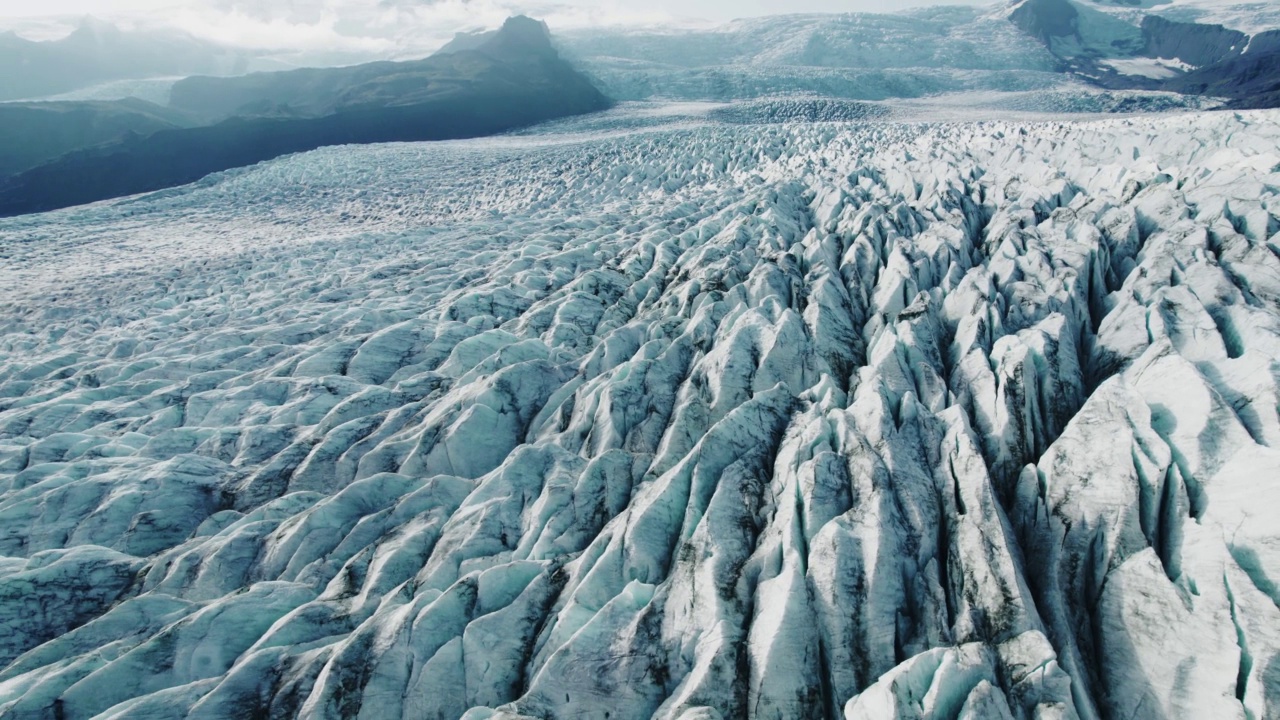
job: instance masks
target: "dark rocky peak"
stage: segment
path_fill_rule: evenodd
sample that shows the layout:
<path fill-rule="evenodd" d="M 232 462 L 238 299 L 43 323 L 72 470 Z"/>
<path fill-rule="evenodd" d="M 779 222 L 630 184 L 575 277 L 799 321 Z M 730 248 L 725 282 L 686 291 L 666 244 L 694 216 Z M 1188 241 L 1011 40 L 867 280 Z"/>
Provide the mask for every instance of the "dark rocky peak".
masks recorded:
<path fill-rule="evenodd" d="M 508 42 L 522 42 L 534 47 L 543 46 L 550 46 L 550 32 L 545 22 L 521 15 L 511 17 L 505 21 L 496 38 Z"/>
<path fill-rule="evenodd" d="M 557 54 L 552 44 L 552 34 L 545 23 L 519 14 L 503 23 L 501 28 L 491 33 L 483 33 L 474 44 L 475 50 L 498 59 L 507 59 L 520 56 Z"/>
<path fill-rule="evenodd" d="M 1009 14 L 1009 20 L 1026 33 L 1048 44 L 1052 38 L 1078 37 L 1078 29 L 1079 11 L 1067 0 L 1024 0 Z"/>
<path fill-rule="evenodd" d="M 554 53 L 550 32 L 545 23 L 525 16 L 514 16 L 505 21 L 502 27 L 496 30 L 458 33 L 455 38 L 434 54 L 438 56 L 453 54 L 466 51 L 474 51 L 500 58 L 509 58 L 515 55 L 540 54 Z"/>

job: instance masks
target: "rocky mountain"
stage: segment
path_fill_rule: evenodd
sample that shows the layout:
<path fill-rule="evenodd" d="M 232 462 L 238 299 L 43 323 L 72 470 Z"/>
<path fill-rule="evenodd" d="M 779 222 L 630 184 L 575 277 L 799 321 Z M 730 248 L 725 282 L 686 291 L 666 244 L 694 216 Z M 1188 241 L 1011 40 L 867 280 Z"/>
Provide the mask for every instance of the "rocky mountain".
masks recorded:
<path fill-rule="evenodd" d="M 80 150 L 0 181 L 0 216 L 36 212 L 186 184 L 212 173 L 329 145 L 450 139 L 487 135 L 551 119 L 604 109 L 610 101 L 557 54 L 542 23 L 515 17 L 480 47 L 409 63 L 378 63 L 348 68 L 255 74 L 236 78 L 193 78 L 176 85 L 170 107 L 197 117 L 221 119 L 212 125 L 159 131 L 147 136 L 133 135 L 117 143 Z"/>
<path fill-rule="evenodd" d="M 1061 69 L 1107 88 L 1138 88 L 1222 97 L 1233 107 L 1274 107 L 1280 88 L 1275 72 L 1280 56 L 1280 10 L 1272 18 L 1271 29 L 1251 32 L 1204 21 L 1171 19 L 1160 14 L 1166 7 L 1158 3 L 1139 11 L 1115 12 L 1105 5 L 1085 0 L 1022 0 L 1009 11 L 1007 19 L 1024 32 L 1040 41 L 1061 62 Z"/>
<path fill-rule="evenodd" d="M 1192 70 L 1184 75 L 1168 81 L 1164 86 L 1177 91 L 1232 98 L 1230 106 L 1238 108 L 1263 108 L 1280 107 L 1280 51 L 1266 53 L 1258 52 L 1232 58 L 1204 68 Z"/>
<path fill-rule="evenodd" d="M 628 109 L 492 141 L 325 148 L 128 201 L 0 222 L 0 715 L 15 718 L 685 718 L 1273 718 L 1280 712 L 1280 539 L 1274 517 L 1280 506 L 1280 260 L 1280 117 L 1275 112 L 1184 115 L 1088 122 L 672 124 Z"/>
<path fill-rule="evenodd" d="M 214 118 L 266 115 L 313 118 L 373 106 L 407 106 L 443 99 L 483 84 L 489 93 L 513 92 L 512 105 L 538 95 L 598 102 L 601 95 L 563 60 L 551 45 L 549 32 L 542 23 L 523 17 L 509 19 L 502 29 L 485 35 L 462 52 L 450 49 L 423 60 L 406 62 L 378 62 L 342 68 L 320 68 L 232 77 L 192 77 L 177 83 L 171 91 L 170 107 Z"/>

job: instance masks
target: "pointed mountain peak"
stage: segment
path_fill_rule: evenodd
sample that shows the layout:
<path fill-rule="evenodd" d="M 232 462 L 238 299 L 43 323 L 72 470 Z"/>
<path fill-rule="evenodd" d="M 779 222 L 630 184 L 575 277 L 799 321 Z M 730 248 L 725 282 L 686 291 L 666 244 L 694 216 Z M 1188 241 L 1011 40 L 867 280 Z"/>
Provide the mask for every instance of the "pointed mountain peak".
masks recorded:
<path fill-rule="evenodd" d="M 544 52 L 553 50 L 550 32 L 546 23 L 520 14 L 507 19 L 501 28 L 496 30 L 465 32 L 457 33 L 451 41 L 434 54 L 444 55 L 471 50 L 483 52 L 492 55 L 501 55 L 513 51 L 524 52 L 535 51 Z"/>
<path fill-rule="evenodd" d="M 507 19 L 499 32 L 503 34 L 532 39 L 550 41 L 550 32 L 546 23 L 523 15 L 517 15 Z"/>

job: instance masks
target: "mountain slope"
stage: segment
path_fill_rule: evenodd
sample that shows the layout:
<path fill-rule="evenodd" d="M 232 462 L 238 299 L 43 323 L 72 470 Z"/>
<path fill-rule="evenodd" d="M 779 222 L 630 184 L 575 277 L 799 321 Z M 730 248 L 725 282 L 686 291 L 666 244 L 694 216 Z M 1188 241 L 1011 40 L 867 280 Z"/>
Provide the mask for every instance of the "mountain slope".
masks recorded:
<path fill-rule="evenodd" d="M 871 718 L 1264 718 L 1278 715 L 1280 388 L 1280 114 L 1252 111 L 1079 123 L 703 125 L 584 134 L 587 123 L 464 143 L 331 148 L 275 161 L 165 193 L 0 224 L 0 689 L 0 713 L 13 717 L 112 718 Z"/>
<path fill-rule="evenodd" d="M 1208 25 L 1170 21 L 1154 14 L 1143 18 L 1141 27 L 1144 37 L 1146 53 L 1152 57 L 1177 59 L 1196 67 L 1211 65 L 1239 56 L 1249 45 L 1249 35 L 1218 25 Z"/>
<path fill-rule="evenodd" d="M 37 212 L 189 183 L 216 172 L 326 145 L 450 139 L 483 136 L 552 119 L 604 109 L 610 102 L 554 52 L 544 26 L 526 18 L 515 18 L 481 48 L 411 63 L 383 63 L 346 69 L 254 75 L 231 79 L 202 78 L 191 82 L 201 103 L 181 101 L 192 96 L 185 81 L 174 88 L 175 107 L 196 114 L 235 115 L 210 126 L 168 130 L 110 145 L 75 152 L 0 182 L 0 216 Z M 273 107 L 256 111 L 269 101 Z"/>
<path fill-rule="evenodd" d="M 1178 91 L 1232 98 L 1230 106 L 1238 108 L 1257 108 L 1280 107 L 1280 51 L 1267 53 L 1252 53 L 1230 59 L 1205 68 L 1194 70 L 1167 83 L 1166 87 Z"/>
<path fill-rule="evenodd" d="M 11 175 L 48 162 L 75 150 L 113 142 L 130 135 L 147 135 L 163 129 L 171 129 L 191 124 L 191 119 L 180 113 L 144 101 L 131 99 L 111 102 L 76 102 L 0 103 L 0 178 Z"/>

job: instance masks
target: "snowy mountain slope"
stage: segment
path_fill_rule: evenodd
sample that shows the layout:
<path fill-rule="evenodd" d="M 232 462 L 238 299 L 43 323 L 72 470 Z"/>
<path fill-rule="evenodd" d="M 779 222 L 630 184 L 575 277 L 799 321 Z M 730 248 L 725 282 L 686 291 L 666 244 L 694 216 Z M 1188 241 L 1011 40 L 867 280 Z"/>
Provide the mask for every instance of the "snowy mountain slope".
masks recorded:
<path fill-rule="evenodd" d="M 1276 80 L 1274 68 L 1280 64 L 1280 7 L 1235 5 L 1226 2 L 1146 3 L 1109 3 L 1090 0 L 1018 0 L 1001 14 L 1030 37 L 1037 38 L 1060 62 L 1060 70 L 1101 87 L 1161 90 L 1220 98 L 1234 109 L 1275 107 L 1280 94 L 1280 80 Z M 1247 23 L 1227 22 L 1219 14 L 1229 9 L 1251 18 Z"/>
<path fill-rule="evenodd" d="M 1029 124 L 809 124 L 644 126 L 658 111 L 628 128 L 561 122 L 543 134 L 438 144 L 333 148 L 293 156 L 155 195 L 0 223 L 0 715 L 17 718 L 432 717 L 1266 718 L 1280 713 L 1280 535 L 1272 518 L 1279 507 L 1280 113 L 1226 113 Z"/>

